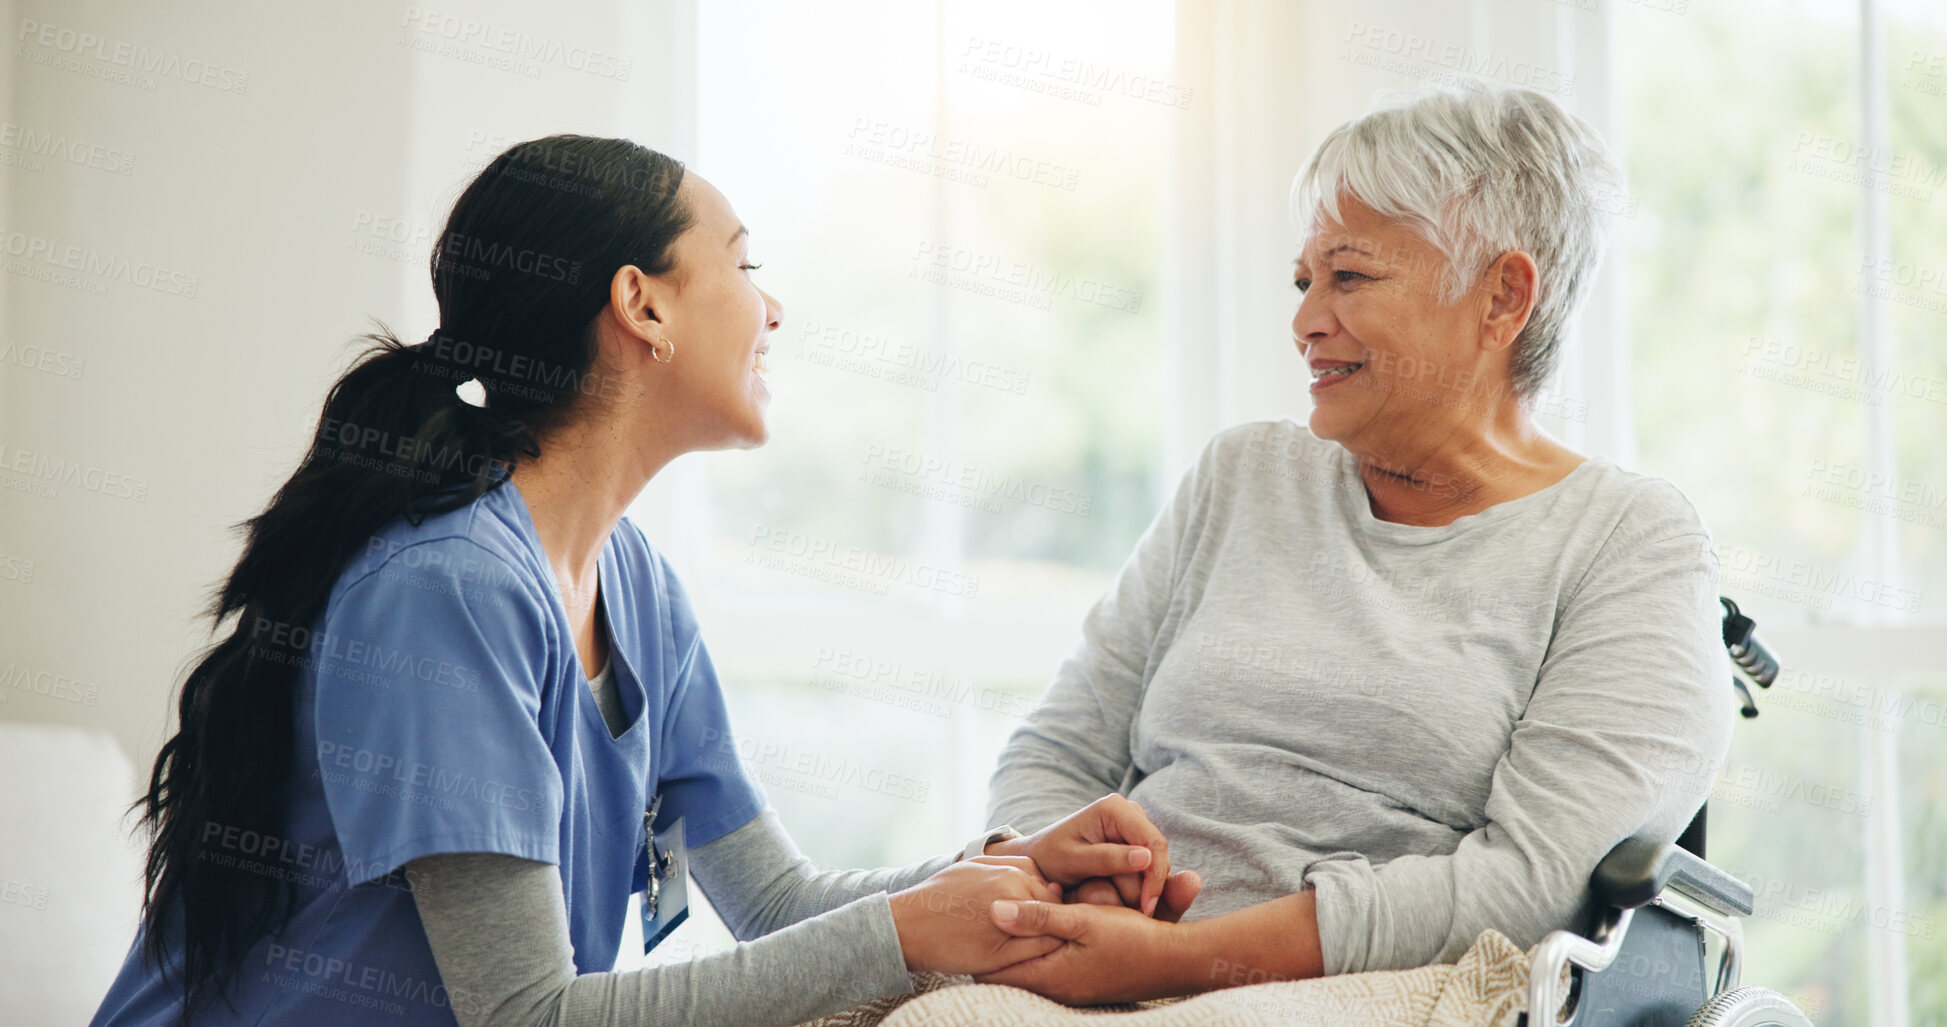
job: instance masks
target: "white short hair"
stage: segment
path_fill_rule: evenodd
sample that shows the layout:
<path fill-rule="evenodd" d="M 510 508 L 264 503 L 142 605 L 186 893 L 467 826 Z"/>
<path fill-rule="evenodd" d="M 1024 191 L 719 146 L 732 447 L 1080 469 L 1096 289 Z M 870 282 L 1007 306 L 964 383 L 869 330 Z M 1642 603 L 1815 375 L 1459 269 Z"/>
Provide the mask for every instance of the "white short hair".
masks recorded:
<path fill-rule="evenodd" d="M 1517 396 L 1530 399 L 1553 373 L 1565 328 L 1598 264 L 1607 222 L 1603 209 L 1622 197 L 1622 177 L 1595 129 L 1547 97 L 1531 90 L 1470 81 L 1451 87 L 1436 86 L 1383 102 L 1329 134 L 1292 185 L 1291 212 L 1302 238 L 1320 208 L 1334 222 L 1341 221 L 1339 197 L 1349 194 L 1381 215 L 1404 222 L 1444 254 L 1450 303 L 1460 300 L 1492 261 L 1513 250 L 1528 252 L 1536 262 L 1540 282 L 1530 320 L 1514 342 L 1512 385 Z"/>

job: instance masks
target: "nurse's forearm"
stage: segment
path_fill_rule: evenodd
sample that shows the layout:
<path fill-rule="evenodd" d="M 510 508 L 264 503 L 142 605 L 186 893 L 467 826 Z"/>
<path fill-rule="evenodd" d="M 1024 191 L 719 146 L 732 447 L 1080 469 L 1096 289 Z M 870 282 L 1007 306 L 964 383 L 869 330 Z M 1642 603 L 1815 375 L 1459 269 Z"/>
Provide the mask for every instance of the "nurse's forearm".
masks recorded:
<path fill-rule="evenodd" d="M 709 897 L 711 904 L 735 937 L 748 941 L 877 892 L 896 893 L 920 882 L 955 862 L 954 855 L 941 856 L 904 868 L 869 870 L 819 870 L 797 849 L 774 810 L 767 809 L 749 823 L 691 852 L 691 873 Z"/>
<path fill-rule="evenodd" d="M 798 1023 L 884 996 L 910 993 L 910 982 L 887 896 L 875 894 L 757 940 L 687 962 L 629 972 L 576 974 L 557 866 L 489 852 L 425 856 L 407 864 L 407 874 L 429 944 L 460 1027 L 620 1027 L 650 1024 L 756 1025 Z"/>
<path fill-rule="evenodd" d="M 559 1027 L 609 1027 L 626 1024 L 735 1025 L 798 1024 L 885 996 L 909 994 L 911 985 L 885 894 L 875 894 L 816 918 L 791 925 L 761 939 L 688 961 L 630 972 L 581 975 L 571 982 L 560 1005 Z"/>

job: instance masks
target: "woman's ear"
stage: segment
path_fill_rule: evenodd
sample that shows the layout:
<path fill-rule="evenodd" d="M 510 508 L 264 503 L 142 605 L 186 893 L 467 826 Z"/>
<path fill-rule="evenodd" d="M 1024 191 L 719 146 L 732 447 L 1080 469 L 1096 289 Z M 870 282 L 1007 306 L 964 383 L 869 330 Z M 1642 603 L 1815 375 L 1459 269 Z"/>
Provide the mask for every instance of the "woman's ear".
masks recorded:
<path fill-rule="evenodd" d="M 667 301 L 662 282 L 631 264 L 618 269 L 611 283 L 611 299 L 606 312 L 616 324 L 625 342 L 634 341 L 648 346 L 652 356 L 660 362 L 668 362 L 673 355 L 673 343 L 668 339 L 666 322 L 662 312 Z"/>
<path fill-rule="evenodd" d="M 1487 308 L 1483 318 L 1481 342 L 1484 350 L 1498 351 L 1511 346 L 1532 315 L 1538 284 L 1538 269 L 1532 257 L 1525 252 L 1516 250 L 1506 253 L 1494 261 L 1483 274 L 1482 287 L 1487 295 Z"/>

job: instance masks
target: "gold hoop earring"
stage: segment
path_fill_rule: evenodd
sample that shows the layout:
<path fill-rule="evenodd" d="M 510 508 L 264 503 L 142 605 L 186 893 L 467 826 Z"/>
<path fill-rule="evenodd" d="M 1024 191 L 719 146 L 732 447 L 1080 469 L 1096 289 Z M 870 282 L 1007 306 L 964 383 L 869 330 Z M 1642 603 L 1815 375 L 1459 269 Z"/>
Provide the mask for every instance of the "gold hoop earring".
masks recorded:
<path fill-rule="evenodd" d="M 652 355 L 657 362 L 669 363 L 673 357 L 674 349 L 673 343 L 667 343 L 668 349 L 668 355 L 664 355 L 663 351 L 656 349 L 652 343 Z"/>

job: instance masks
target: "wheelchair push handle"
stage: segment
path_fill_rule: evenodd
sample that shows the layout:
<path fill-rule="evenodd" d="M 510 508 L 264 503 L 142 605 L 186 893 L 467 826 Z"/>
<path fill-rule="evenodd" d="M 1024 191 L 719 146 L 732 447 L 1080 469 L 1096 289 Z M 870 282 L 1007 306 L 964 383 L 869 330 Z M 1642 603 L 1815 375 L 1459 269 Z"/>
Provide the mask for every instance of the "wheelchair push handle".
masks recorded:
<path fill-rule="evenodd" d="M 1732 685 L 1738 696 L 1742 715 L 1748 719 L 1758 715 L 1758 710 L 1745 679 L 1767 689 L 1776 679 L 1781 669 L 1780 660 L 1756 638 L 1756 622 L 1744 614 L 1732 599 L 1719 596 L 1724 612 L 1722 623 L 1722 638 L 1728 653 L 1740 674 L 1732 674 Z"/>

